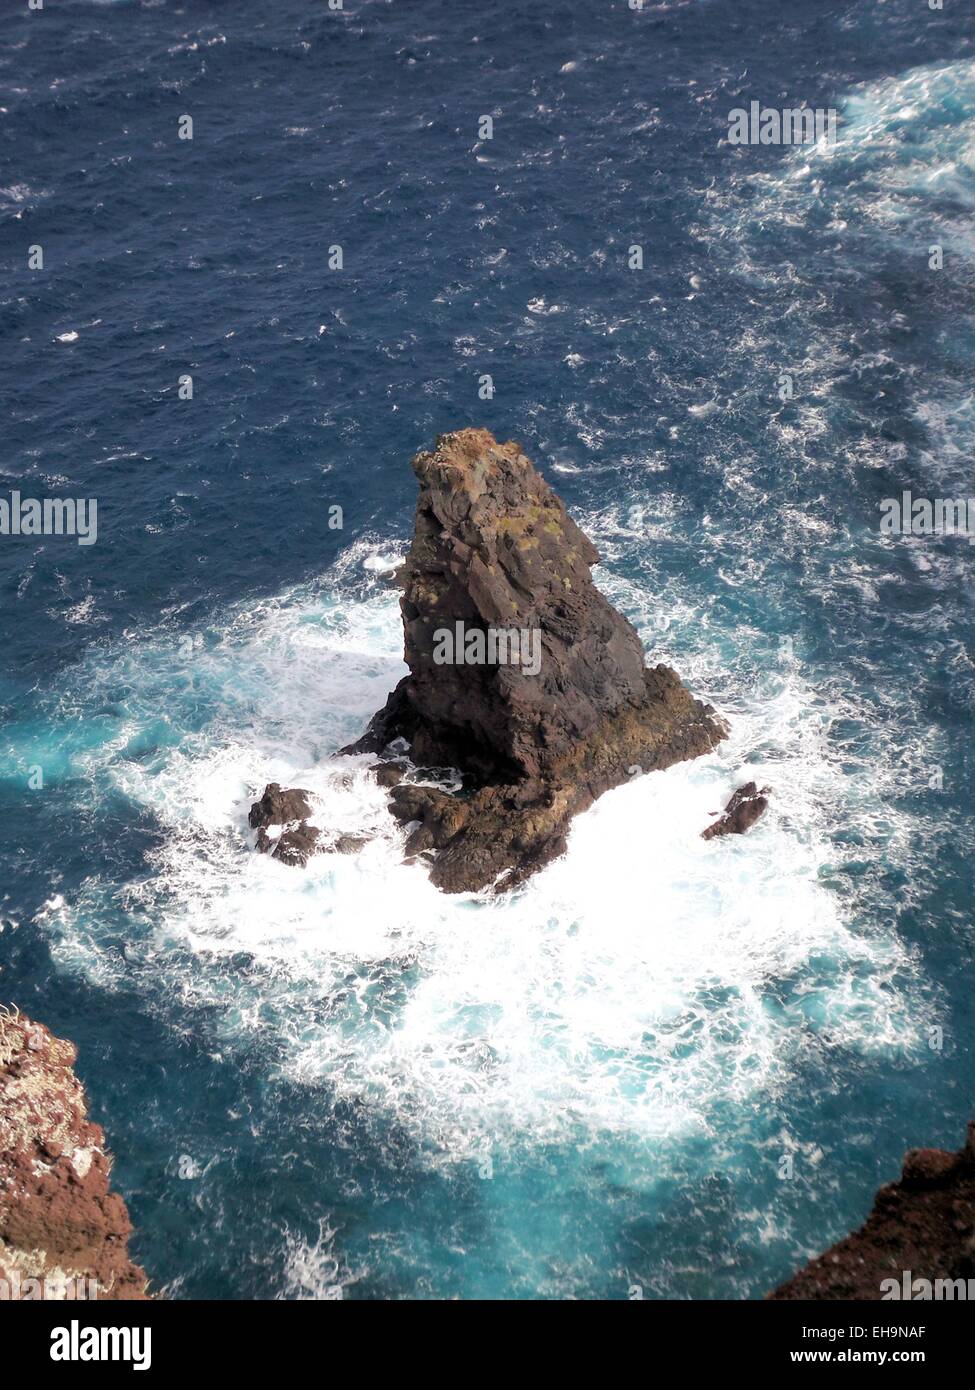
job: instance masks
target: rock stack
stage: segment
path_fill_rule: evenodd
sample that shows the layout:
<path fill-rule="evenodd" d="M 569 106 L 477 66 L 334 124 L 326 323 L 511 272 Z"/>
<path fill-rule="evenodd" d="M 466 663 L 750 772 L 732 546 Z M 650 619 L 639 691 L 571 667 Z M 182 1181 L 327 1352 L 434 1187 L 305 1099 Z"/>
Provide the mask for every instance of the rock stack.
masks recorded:
<path fill-rule="evenodd" d="M 590 571 L 599 554 L 516 443 L 499 444 L 487 430 L 469 429 L 441 436 L 432 452 L 420 453 L 412 462 L 420 486 L 412 546 L 401 575 L 407 674 L 359 741 L 343 752 L 388 754 L 393 743 L 419 768 L 459 768 L 464 786 L 457 794 L 408 780 L 391 789 L 391 811 L 411 828 L 407 854 L 432 854 L 431 879 L 446 892 L 512 888 L 563 850 L 571 819 L 638 769 L 650 771 L 708 753 L 727 732 L 713 708 L 696 700 L 665 664 L 647 669 L 639 635 L 594 586 Z"/>

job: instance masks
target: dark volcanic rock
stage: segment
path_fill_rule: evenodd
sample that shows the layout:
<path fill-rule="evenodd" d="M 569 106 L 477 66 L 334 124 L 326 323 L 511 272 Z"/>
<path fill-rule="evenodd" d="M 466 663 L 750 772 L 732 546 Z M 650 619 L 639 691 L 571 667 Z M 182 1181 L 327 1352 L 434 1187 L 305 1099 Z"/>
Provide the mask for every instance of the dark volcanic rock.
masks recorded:
<path fill-rule="evenodd" d="M 774 1300 L 879 1300 L 883 1297 L 882 1280 L 895 1279 L 903 1294 L 905 1272 L 914 1280 L 954 1280 L 975 1278 L 975 1125 L 969 1125 L 966 1147 L 956 1154 L 933 1149 L 911 1150 L 905 1157 L 901 1179 L 878 1190 L 871 1215 L 860 1229 L 811 1262 L 767 1297 Z M 924 1289 L 914 1285 L 914 1298 Z"/>
<path fill-rule="evenodd" d="M 253 804 L 249 816 L 250 825 L 258 830 L 255 845 L 258 852 L 267 853 L 288 866 L 304 866 L 313 855 L 330 849 L 345 854 L 356 852 L 370 840 L 370 835 L 340 834 L 330 843 L 330 837 L 307 820 L 314 813 L 308 799 L 310 794 L 302 789 L 283 789 L 276 782 L 267 786 L 261 799 Z M 266 826 L 281 825 L 285 827 L 275 841 L 267 832 Z M 390 763 L 380 766 L 397 772 L 397 780 L 403 777 L 403 768 Z M 394 785 L 392 778 L 387 785 Z"/>
<path fill-rule="evenodd" d="M 606 790 L 627 780 L 627 768 L 636 763 L 648 771 L 709 752 L 726 732 L 712 708 L 693 698 L 668 666 L 647 669 L 638 633 L 593 586 L 590 571 L 599 554 L 515 443 L 500 444 L 485 430 L 469 429 L 439 437 L 436 449 L 412 460 L 420 486 L 413 543 L 404 568 L 402 607 L 409 670 L 360 740 L 343 752 L 380 752 L 397 737 L 409 742 L 414 764 L 460 768 L 465 788 L 458 796 L 416 785 L 399 785 L 392 793 L 392 812 L 404 822 L 418 821 L 406 847 L 410 854 L 437 850 L 430 877 L 446 891 L 477 890 L 493 884 L 508 889 L 563 850 L 570 819 Z M 436 664 L 437 635 L 459 624 L 466 633 L 526 632 L 537 645 L 541 665 L 533 675 L 532 664 Z"/>
<path fill-rule="evenodd" d="M 771 793 L 771 788 L 765 786 L 760 792 L 754 782 L 748 782 L 734 792 L 720 818 L 702 832 L 702 838 L 709 839 L 730 834 L 744 834 L 764 814 L 768 806 L 768 797 Z"/>
<path fill-rule="evenodd" d="M 111 1162 L 102 1130 L 88 1119 L 86 1095 L 74 1072 L 75 1047 L 14 1011 L 0 1014 L 0 1298 L 56 1300 L 95 1297 L 100 1300 L 141 1300 L 148 1297 L 146 1273 L 129 1259 L 128 1242 L 132 1228 L 123 1198 L 110 1187 Z"/>
<path fill-rule="evenodd" d="M 373 774 L 379 785 L 388 788 L 395 786 L 401 782 L 405 774 L 405 768 L 393 762 L 380 763 L 374 770 Z"/>
<path fill-rule="evenodd" d="M 306 821 L 313 814 L 308 792 L 300 788 L 283 789 L 276 782 L 267 785 L 261 799 L 253 803 L 248 817 L 250 826 L 257 829 L 256 847 L 258 851 L 270 854 L 281 862 L 291 866 L 304 866 L 308 860 L 319 849 L 320 832 Z M 266 826 L 281 825 L 286 827 L 275 842 L 267 833 Z"/>
<path fill-rule="evenodd" d="M 293 821 L 302 821 L 311 816 L 312 810 L 308 800 L 308 793 L 302 789 L 283 789 L 276 782 L 267 785 L 261 798 L 252 804 L 248 819 L 251 828 L 256 829 L 276 824 L 287 824 Z"/>
<path fill-rule="evenodd" d="M 319 850 L 320 831 L 303 820 L 299 825 L 284 830 L 271 850 L 272 857 L 290 866 L 304 866 L 312 855 Z M 265 852 L 272 847 L 266 834 L 264 845 L 259 839 L 257 847 Z"/>

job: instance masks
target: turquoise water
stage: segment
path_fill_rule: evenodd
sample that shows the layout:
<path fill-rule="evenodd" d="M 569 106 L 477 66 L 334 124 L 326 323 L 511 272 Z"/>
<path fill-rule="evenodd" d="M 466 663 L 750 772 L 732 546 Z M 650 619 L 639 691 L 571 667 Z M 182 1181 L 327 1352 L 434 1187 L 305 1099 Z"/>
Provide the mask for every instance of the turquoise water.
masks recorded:
<path fill-rule="evenodd" d="M 6 19 L 0 249 L 9 431 L 2 490 L 99 498 L 99 543 L 7 537 L 0 548 L 4 606 L 0 994 L 71 1038 L 135 1225 L 134 1253 L 172 1298 L 758 1297 L 862 1217 L 909 1145 L 960 1142 L 975 1086 L 971 1019 L 972 551 L 963 538 L 882 539 L 881 497 L 968 495 L 973 442 L 975 73 L 971 16 L 895 3 L 767 8 L 751 3 L 585 6 L 351 3 L 338 15 L 298 4 L 68 4 Z M 442 430 L 474 422 L 521 440 L 602 552 L 597 581 L 639 628 L 650 660 L 667 660 L 730 720 L 733 737 L 712 757 L 622 786 L 576 822 L 567 855 L 509 899 L 445 898 L 400 860 L 400 835 L 360 759 L 335 759 L 403 672 L 397 599 L 382 577 L 409 544 L 414 490 L 408 457 Z M 331 829 L 376 834 L 359 857 L 324 855 L 301 874 L 251 854 L 245 811 L 268 779 L 319 792 Z M 839 143 L 811 150 L 722 146 L 728 110 L 756 96 L 839 108 Z M 770 814 L 747 839 L 704 843 L 697 833 L 746 776 L 775 787 Z M 45 245 L 44 277 L 22 268 L 32 243 Z M 477 142 L 477 117 L 495 113 L 494 142 Z M 639 275 L 624 264 L 634 240 L 647 248 Z M 182 112 L 195 116 L 192 144 L 174 136 Z M 945 245 L 945 270 L 927 269 L 931 242 Z M 192 403 L 175 397 L 181 372 L 195 377 Z M 344 244 L 346 270 L 327 270 L 332 243 Z M 496 397 L 478 400 L 481 373 L 495 376 Z"/>

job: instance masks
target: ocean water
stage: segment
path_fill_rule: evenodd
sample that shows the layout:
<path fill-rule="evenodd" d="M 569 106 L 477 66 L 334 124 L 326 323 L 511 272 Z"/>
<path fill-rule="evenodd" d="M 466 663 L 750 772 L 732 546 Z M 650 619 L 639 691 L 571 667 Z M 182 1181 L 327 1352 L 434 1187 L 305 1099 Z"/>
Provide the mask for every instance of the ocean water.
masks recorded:
<path fill-rule="evenodd" d="M 5 416 L 0 495 L 97 497 L 99 539 L 0 537 L 4 641 L 0 669 L 0 995 L 71 1038 L 155 1287 L 176 1298 L 755 1298 L 858 1223 L 910 1145 L 957 1145 L 973 1108 L 973 552 L 965 538 L 881 538 L 880 498 L 975 494 L 975 15 L 963 3 L 693 0 L 656 4 L 347 0 L 341 12 L 297 0 L 51 0 L 40 13 L 7 7 L 0 58 L 0 298 Z M 470 423 L 521 441 L 602 551 L 597 581 L 640 630 L 650 661 L 667 660 L 730 720 L 733 736 L 711 757 L 621 786 L 575 822 L 567 855 L 509 898 L 443 897 L 400 859 L 401 836 L 360 759 L 335 759 L 404 671 L 397 599 L 383 577 L 409 543 L 415 487 L 408 458 L 442 431 Z M 250 852 L 247 806 L 269 779 L 315 789 L 329 829 L 375 834 L 360 856 L 322 855 L 301 874 Z M 751 100 L 838 108 L 838 143 L 816 148 L 728 147 L 727 111 Z M 748 838 L 703 843 L 698 832 L 746 776 L 775 788 L 770 813 Z"/>

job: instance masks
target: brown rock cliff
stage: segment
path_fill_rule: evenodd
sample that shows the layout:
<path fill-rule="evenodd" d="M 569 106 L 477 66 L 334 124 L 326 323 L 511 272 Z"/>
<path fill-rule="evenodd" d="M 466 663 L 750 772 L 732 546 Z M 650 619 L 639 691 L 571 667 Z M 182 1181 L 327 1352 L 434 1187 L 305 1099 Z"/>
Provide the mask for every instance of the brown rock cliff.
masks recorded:
<path fill-rule="evenodd" d="M 0 1015 L 0 1297 L 19 1299 L 87 1298 L 133 1300 L 148 1298 L 146 1273 L 129 1259 L 128 1242 L 132 1230 L 124 1200 L 110 1189 L 111 1160 L 106 1151 L 103 1131 L 88 1119 L 85 1093 L 73 1070 L 77 1049 L 15 1011 L 1 1010 Z"/>

